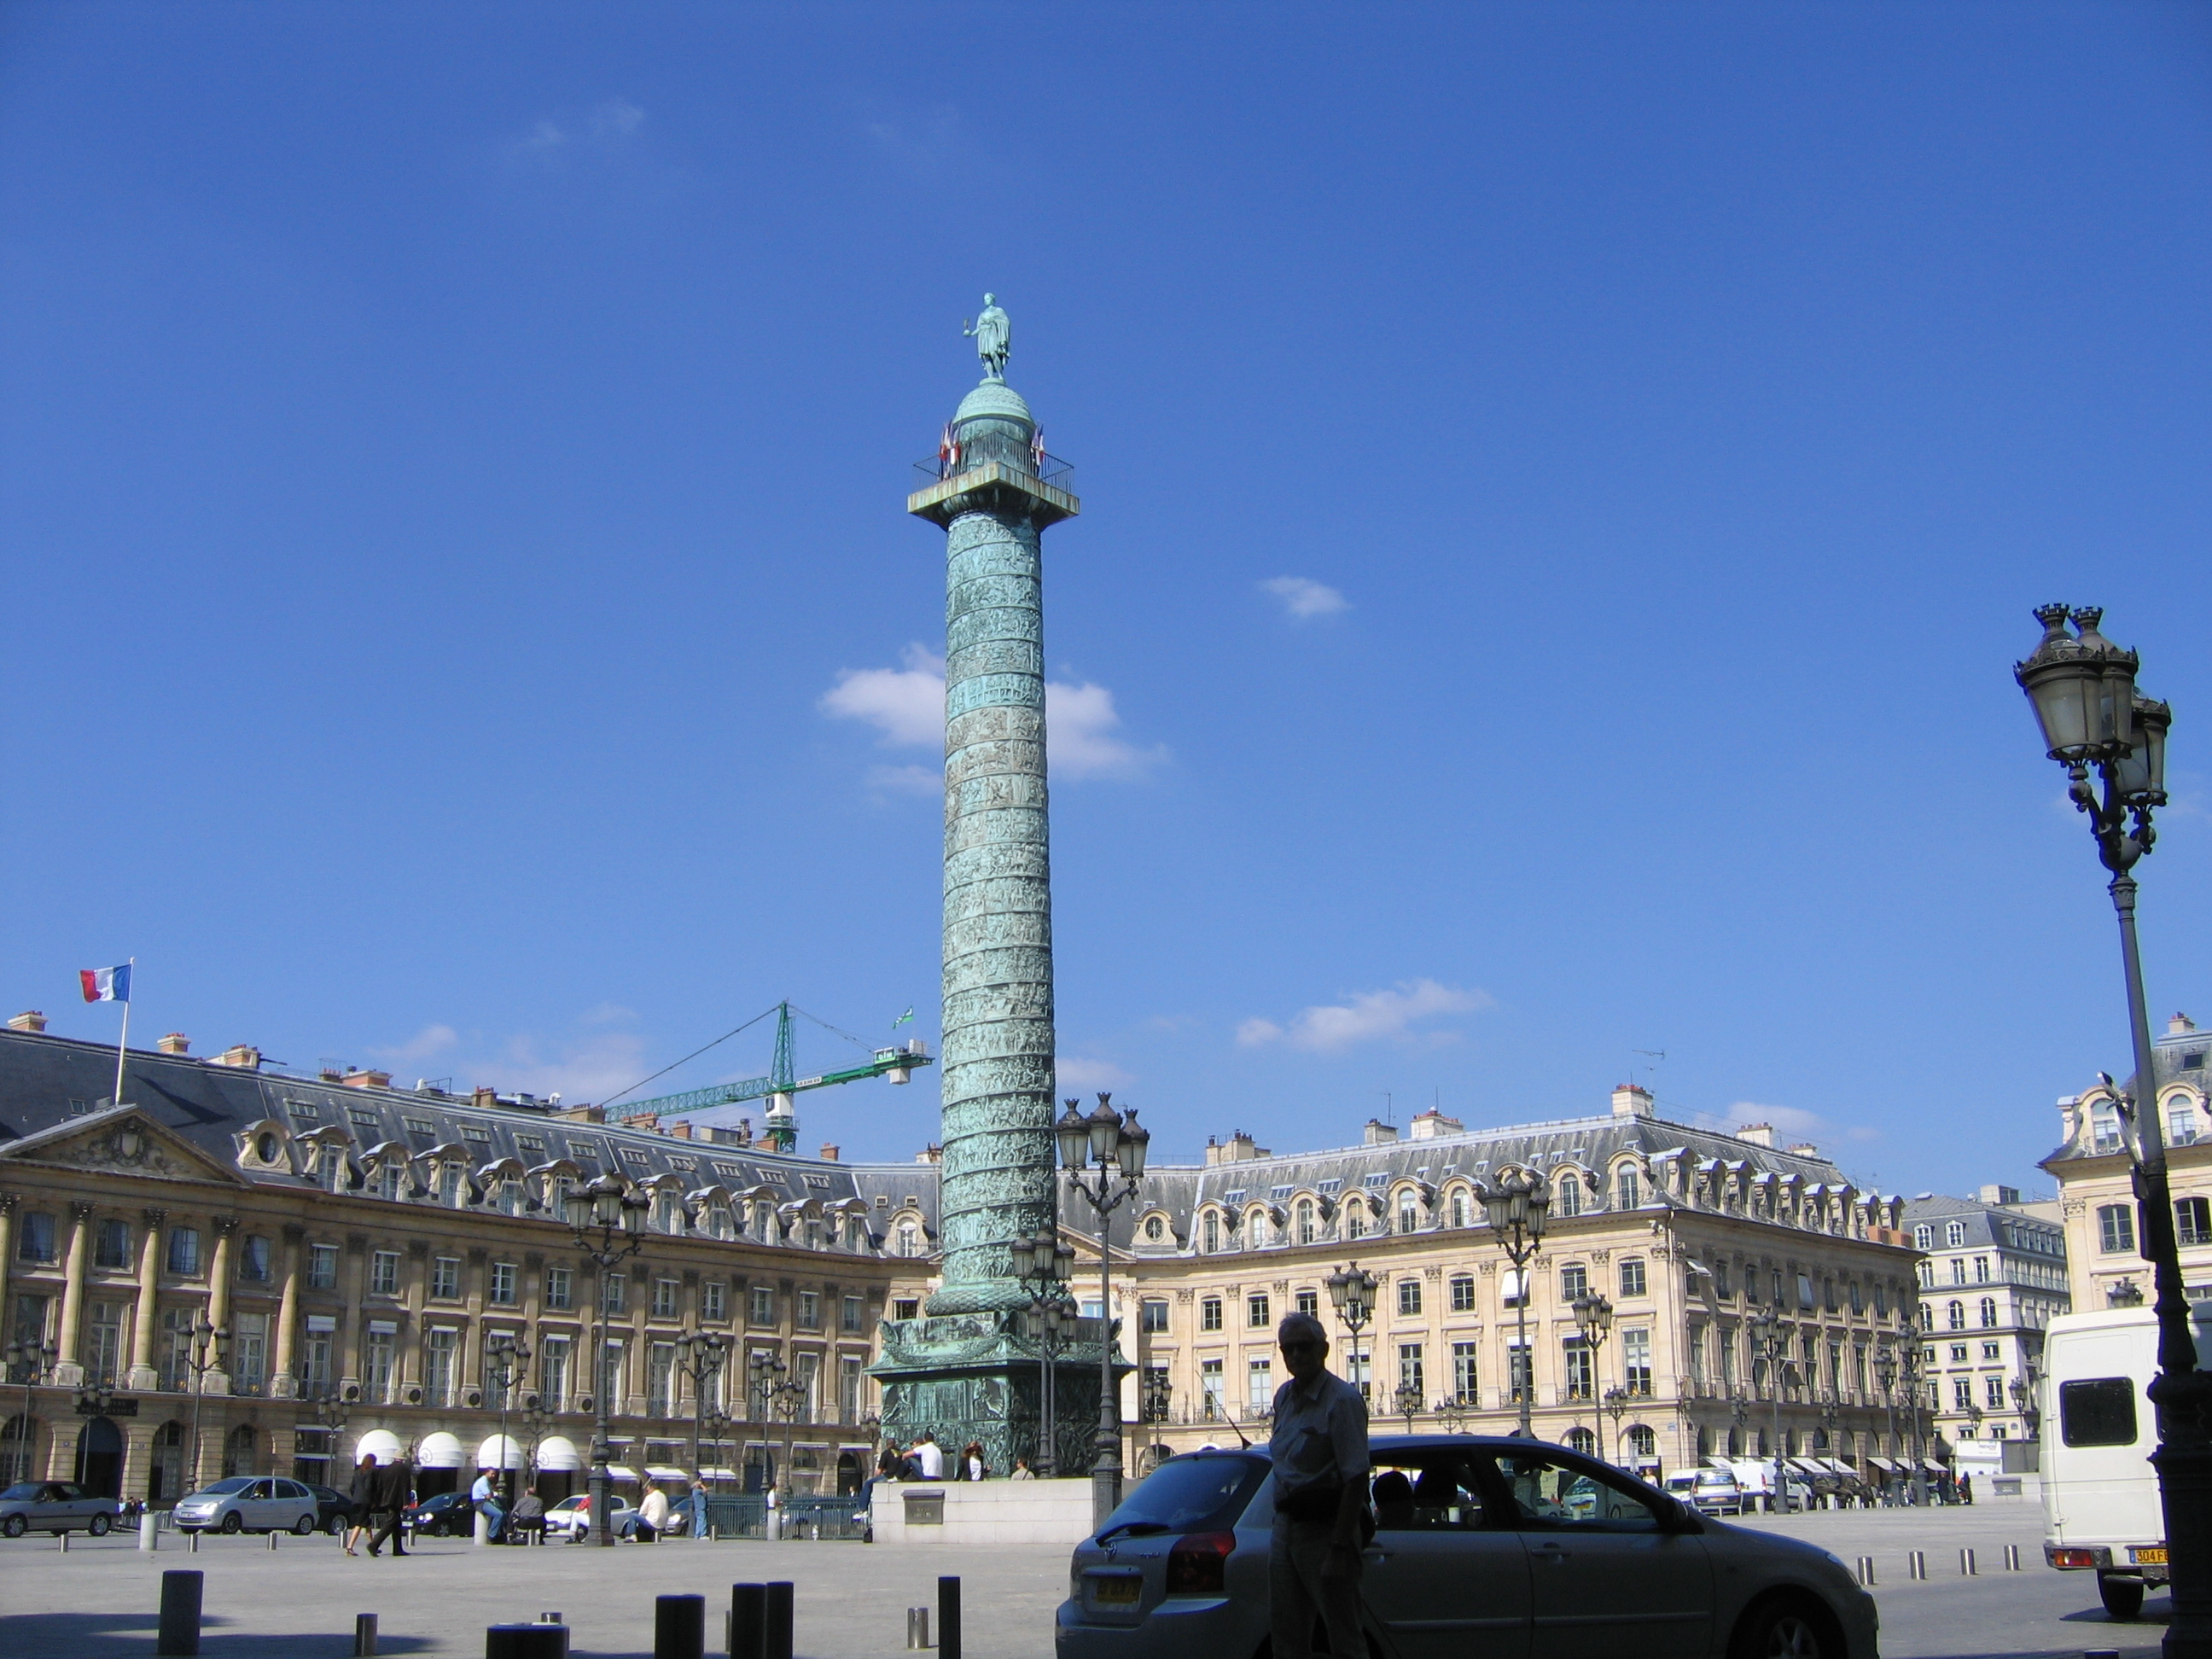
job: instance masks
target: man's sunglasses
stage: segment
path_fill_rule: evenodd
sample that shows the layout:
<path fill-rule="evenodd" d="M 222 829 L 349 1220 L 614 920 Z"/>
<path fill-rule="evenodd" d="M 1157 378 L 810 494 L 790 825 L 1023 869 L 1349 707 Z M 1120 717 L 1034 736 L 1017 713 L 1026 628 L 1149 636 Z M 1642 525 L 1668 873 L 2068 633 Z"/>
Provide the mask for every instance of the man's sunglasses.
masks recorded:
<path fill-rule="evenodd" d="M 1282 1340 L 1279 1345 L 1282 1352 L 1286 1355 L 1305 1352 L 1320 1352 L 1325 1350 L 1327 1344 L 1309 1339 Z"/>

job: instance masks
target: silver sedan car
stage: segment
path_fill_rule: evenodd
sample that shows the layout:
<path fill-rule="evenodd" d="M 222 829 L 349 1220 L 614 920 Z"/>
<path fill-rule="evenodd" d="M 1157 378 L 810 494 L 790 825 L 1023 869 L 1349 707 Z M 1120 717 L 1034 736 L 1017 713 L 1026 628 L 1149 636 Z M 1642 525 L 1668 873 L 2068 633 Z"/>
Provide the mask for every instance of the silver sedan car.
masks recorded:
<path fill-rule="evenodd" d="M 211 1530 L 225 1533 L 290 1531 L 304 1537 L 316 1531 L 319 1518 L 319 1501 L 304 1483 L 281 1477 L 237 1476 L 221 1480 L 179 1500 L 173 1508 L 173 1522 L 181 1532 Z"/>
<path fill-rule="evenodd" d="M 1614 1468 L 1559 1447 L 1516 1438 L 1436 1436 L 1374 1439 L 1373 1534 L 1364 1552 L 1363 1613 L 1372 1648 L 1385 1659 L 1455 1659 L 1478 1650 L 1487 1659 L 1878 1659 L 1875 1606 L 1841 1559 L 1814 1545 L 1722 1524 Z M 1133 1488 L 1104 1528 L 1076 1548 L 1056 1632 L 1057 1659 L 1256 1659 L 1269 1636 L 1267 1566 L 1273 1517 L 1271 1472 L 1264 1450 L 1242 1449 L 1176 1456 Z"/>
<path fill-rule="evenodd" d="M 73 1483 L 55 1481 L 20 1482 L 0 1491 L 0 1536 L 16 1538 L 33 1529 L 58 1533 L 82 1528 L 95 1537 L 104 1535 L 117 1523 L 121 1506 L 116 1499 L 88 1493 Z"/>

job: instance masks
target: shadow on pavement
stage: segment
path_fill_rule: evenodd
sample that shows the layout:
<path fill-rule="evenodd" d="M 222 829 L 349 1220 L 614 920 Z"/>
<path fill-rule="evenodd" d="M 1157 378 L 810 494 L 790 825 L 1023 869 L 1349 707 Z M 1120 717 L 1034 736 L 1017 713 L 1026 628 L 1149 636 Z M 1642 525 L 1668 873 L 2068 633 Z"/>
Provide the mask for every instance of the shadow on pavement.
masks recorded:
<path fill-rule="evenodd" d="M 0 1616 L 0 1652 L 13 1659 L 109 1659 L 118 1655 L 140 1659 L 150 1652 L 159 1620 L 156 1613 L 119 1610 L 93 1613 L 57 1613 Z M 337 1659 L 352 1653 L 353 1630 L 282 1633 L 226 1633 L 221 1618 L 208 1615 L 203 1619 L 201 1650 L 204 1659 Z M 387 1633 L 380 1635 L 380 1654 L 399 1655 L 421 1651 L 430 1644 L 421 1638 Z"/>

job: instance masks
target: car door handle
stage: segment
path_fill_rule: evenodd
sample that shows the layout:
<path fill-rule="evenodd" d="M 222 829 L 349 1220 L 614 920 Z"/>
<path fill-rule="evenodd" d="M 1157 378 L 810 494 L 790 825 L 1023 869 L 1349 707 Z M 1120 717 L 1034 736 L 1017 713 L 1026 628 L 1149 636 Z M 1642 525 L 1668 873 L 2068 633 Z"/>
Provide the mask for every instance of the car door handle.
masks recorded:
<path fill-rule="evenodd" d="M 1370 1547 L 1363 1551 L 1363 1559 L 1379 1562 L 1387 1561 L 1393 1553 L 1377 1548 Z"/>
<path fill-rule="evenodd" d="M 1563 1545 L 1554 1542 L 1547 1542 L 1531 1546 L 1531 1553 L 1535 1557 L 1555 1562 L 1565 1562 L 1568 1558 L 1568 1553 Z"/>

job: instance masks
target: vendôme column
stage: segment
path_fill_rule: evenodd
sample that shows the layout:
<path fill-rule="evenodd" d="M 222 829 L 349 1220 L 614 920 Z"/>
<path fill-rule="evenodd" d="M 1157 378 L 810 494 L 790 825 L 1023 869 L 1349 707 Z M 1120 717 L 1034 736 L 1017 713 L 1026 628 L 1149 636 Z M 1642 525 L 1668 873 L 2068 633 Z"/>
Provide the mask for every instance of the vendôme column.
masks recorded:
<path fill-rule="evenodd" d="M 1004 380 L 1010 326 L 990 295 L 971 329 L 986 374 L 945 427 L 930 483 L 908 497 L 908 511 L 946 530 L 947 574 L 942 1052 L 941 1285 L 922 1319 L 885 1328 L 884 1357 L 872 1370 L 885 1382 L 885 1432 L 951 1434 L 983 1441 L 994 1468 L 1006 1469 L 1017 1452 L 1036 1455 L 1037 1362 L 1025 1358 L 1011 1313 L 1028 1305 L 1010 1248 L 1054 1222 L 1054 988 L 1041 560 L 1042 532 L 1079 510 L 1063 468 L 1046 455 L 1030 406 Z M 1060 1418 L 1078 1409 L 1064 1382 Z"/>

